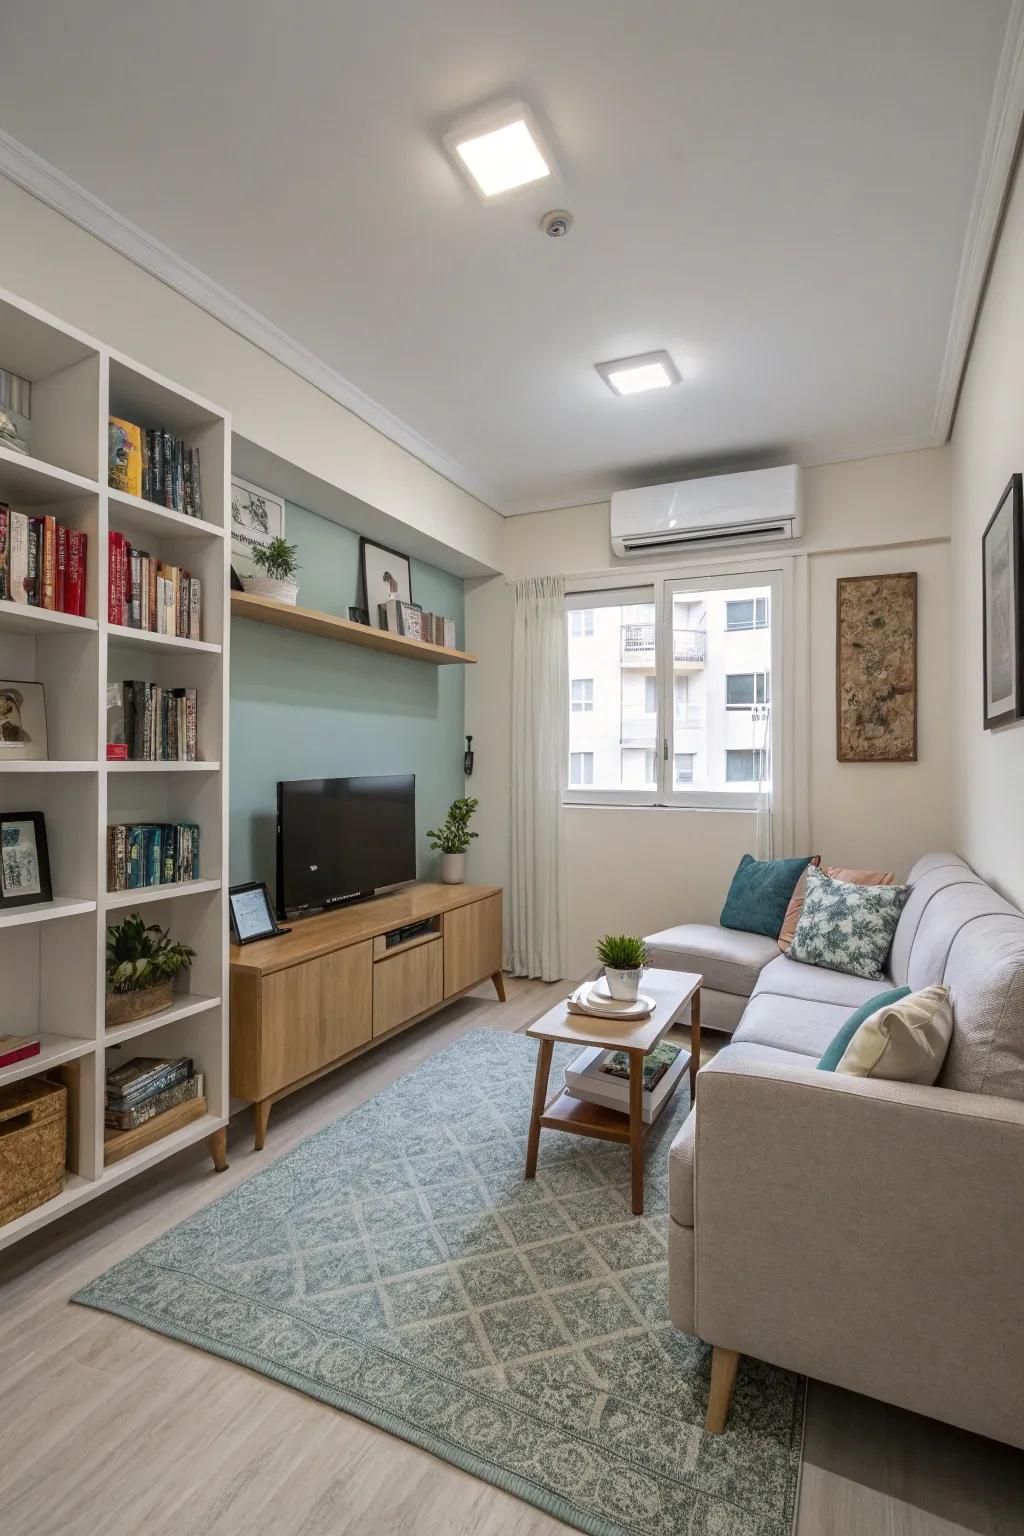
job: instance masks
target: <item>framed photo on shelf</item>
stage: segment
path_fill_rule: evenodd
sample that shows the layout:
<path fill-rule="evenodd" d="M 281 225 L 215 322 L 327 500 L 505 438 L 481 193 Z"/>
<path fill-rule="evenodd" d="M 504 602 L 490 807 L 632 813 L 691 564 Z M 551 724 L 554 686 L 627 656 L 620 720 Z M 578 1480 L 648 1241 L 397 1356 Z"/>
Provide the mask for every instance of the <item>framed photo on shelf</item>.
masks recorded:
<path fill-rule="evenodd" d="M 285 504 L 282 498 L 271 492 L 233 476 L 231 483 L 231 569 L 241 578 L 256 575 L 257 571 L 250 555 L 253 545 L 269 545 L 275 537 L 283 536 L 285 523 Z"/>
<path fill-rule="evenodd" d="M 13 680 L 0 680 L 0 762 L 47 760 L 48 755 L 44 689 L 41 683 Z"/>
<path fill-rule="evenodd" d="M 393 598 L 408 604 L 412 603 L 411 584 L 411 564 L 407 556 L 360 537 L 360 568 L 362 588 L 362 607 L 368 610 L 370 621 L 376 628 L 380 605 Z"/>
<path fill-rule="evenodd" d="M 287 933 L 289 929 L 279 927 L 274 914 L 266 884 L 262 882 L 250 882 L 231 887 L 229 891 L 229 911 L 232 942 L 242 945 Z"/>
<path fill-rule="evenodd" d="M 44 816 L 42 812 L 3 813 L 0 817 L 0 911 L 52 900 L 52 890 Z"/>
<path fill-rule="evenodd" d="M 1019 720 L 1024 715 L 1023 662 L 1021 566 L 1024 519 L 1022 508 L 1022 475 L 1016 474 L 1011 478 L 982 536 L 983 594 L 983 722 L 985 730 Z"/>

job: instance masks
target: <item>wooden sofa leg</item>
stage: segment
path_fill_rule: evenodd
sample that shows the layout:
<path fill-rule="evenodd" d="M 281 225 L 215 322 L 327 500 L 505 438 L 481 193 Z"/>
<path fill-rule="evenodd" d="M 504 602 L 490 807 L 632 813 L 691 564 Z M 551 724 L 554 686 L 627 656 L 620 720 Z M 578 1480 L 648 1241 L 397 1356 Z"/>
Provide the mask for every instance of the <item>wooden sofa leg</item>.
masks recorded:
<path fill-rule="evenodd" d="M 722 1434 L 726 1428 L 740 1357 L 737 1351 L 714 1346 L 712 1357 L 712 1370 L 706 1422 L 706 1428 L 709 1433 Z"/>

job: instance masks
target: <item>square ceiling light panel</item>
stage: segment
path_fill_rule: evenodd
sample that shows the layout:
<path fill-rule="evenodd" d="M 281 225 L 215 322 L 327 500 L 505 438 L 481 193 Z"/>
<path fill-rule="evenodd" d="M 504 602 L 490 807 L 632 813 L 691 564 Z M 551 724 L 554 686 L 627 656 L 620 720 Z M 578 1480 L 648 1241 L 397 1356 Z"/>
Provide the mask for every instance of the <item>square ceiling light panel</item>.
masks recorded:
<path fill-rule="evenodd" d="M 444 145 L 460 170 L 480 194 L 486 199 L 548 177 L 553 174 L 553 162 L 530 111 L 521 103 L 513 103 L 464 121 L 444 136 Z"/>
<path fill-rule="evenodd" d="M 681 382 L 681 376 L 667 351 L 656 351 L 594 365 L 596 370 L 613 393 L 622 396 L 669 388 Z"/>

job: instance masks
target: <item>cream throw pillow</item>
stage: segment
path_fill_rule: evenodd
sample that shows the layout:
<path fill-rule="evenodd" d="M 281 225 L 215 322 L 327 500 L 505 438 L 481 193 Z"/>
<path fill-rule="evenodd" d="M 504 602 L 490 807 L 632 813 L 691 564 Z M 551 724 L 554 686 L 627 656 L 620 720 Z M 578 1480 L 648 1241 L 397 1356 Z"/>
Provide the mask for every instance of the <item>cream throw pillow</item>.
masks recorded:
<path fill-rule="evenodd" d="M 952 1033 L 953 1015 L 947 986 L 935 985 L 923 989 L 878 1010 L 862 1023 L 850 1042 L 836 1069 L 838 1073 L 930 1086 L 935 1083 L 940 1073 Z"/>

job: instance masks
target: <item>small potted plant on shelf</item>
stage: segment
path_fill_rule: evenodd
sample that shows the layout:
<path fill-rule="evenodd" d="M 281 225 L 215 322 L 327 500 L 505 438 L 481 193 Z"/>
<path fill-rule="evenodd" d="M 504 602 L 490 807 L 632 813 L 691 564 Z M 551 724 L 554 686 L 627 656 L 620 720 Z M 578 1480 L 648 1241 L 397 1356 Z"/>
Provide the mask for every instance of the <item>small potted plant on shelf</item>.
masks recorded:
<path fill-rule="evenodd" d="M 297 547 L 278 535 L 265 545 L 254 545 L 251 550 L 251 559 L 262 574 L 243 578 L 245 590 L 253 594 L 274 599 L 292 605 L 296 605 L 299 587 L 293 577 L 299 568 L 297 557 Z"/>
<path fill-rule="evenodd" d="M 136 911 L 107 929 L 106 970 L 107 986 L 105 1020 L 108 1026 L 122 1025 L 147 1016 L 171 1005 L 174 980 L 178 973 L 191 965 L 196 953 L 187 944 L 171 941 L 168 930 L 161 930 L 158 925 L 146 925 L 141 915 Z"/>
<path fill-rule="evenodd" d="M 609 994 L 618 1001 L 636 1001 L 643 972 L 648 962 L 648 952 L 644 939 L 623 935 L 605 935 L 597 945 L 597 957 L 604 966 Z"/>
<path fill-rule="evenodd" d="M 452 884 L 464 883 L 465 875 L 465 854 L 471 840 L 477 838 L 478 834 L 468 830 L 468 823 L 478 806 L 477 798 L 460 798 L 452 802 L 446 820 L 438 829 L 428 830 L 427 835 L 431 848 L 441 853 L 440 872 L 442 882 Z"/>

